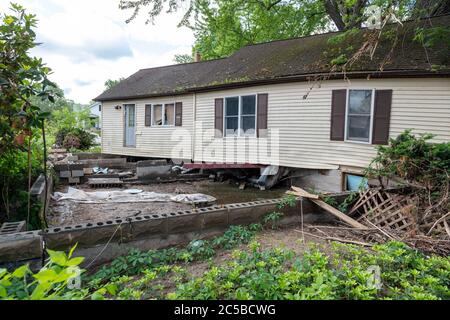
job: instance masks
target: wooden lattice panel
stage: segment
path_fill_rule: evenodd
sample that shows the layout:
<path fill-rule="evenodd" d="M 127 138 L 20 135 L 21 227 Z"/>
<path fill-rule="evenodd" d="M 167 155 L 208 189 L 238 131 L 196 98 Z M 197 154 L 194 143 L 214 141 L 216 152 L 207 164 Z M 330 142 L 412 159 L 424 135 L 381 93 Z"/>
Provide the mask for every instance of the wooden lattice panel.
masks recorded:
<path fill-rule="evenodd" d="M 416 207 L 414 203 L 414 200 L 408 197 L 392 194 L 384 191 L 379 188 L 375 189 L 368 189 L 360 192 L 360 198 L 350 211 L 351 214 L 357 212 L 355 211 L 363 212 L 362 216 L 357 220 L 363 223 L 367 220 L 379 227 L 402 231 L 408 231 L 416 229 Z"/>

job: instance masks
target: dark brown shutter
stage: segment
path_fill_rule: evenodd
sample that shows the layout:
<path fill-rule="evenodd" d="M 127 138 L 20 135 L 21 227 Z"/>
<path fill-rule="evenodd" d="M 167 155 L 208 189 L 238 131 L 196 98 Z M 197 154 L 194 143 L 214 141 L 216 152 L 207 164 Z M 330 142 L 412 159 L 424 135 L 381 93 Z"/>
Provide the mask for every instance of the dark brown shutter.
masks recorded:
<path fill-rule="evenodd" d="M 267 135 L 267 123 L 268 101 L 268 94 L 258 94 L 257 99 L 257 128 L 256 133 L 257 131 L 257 137 L 266 137 Z M 260 133 L 260 130 L 264 130 L 262 131 Z"/>
<path fill-rule="evenodd" d="M 219 138 L 223 137 L 223 106 L 224 102 L 223 98 L 217 98 L 219 99 L 215 99 L 215 137 Z"/>
<path fill-rule="evenodd" d="M 176 102 L 175 107 L 175 126 L 182 126 L 182 102 Z"/>
<path fill-rule="evenodd" d="M 388 144 L 389 137 L 390 121 L 392 98 L 392 90 L 375 90 L 374 112 L 372 142 L 374 144 Z"/>
<path fill-rule="evenodd" d="M 151 105 L 145 105 L 145 126 L 151 126 Z"/>
<path fill-rule="evenodd" d="M 340 90 L 332 90 L 331 120 L 330 139 L 336 141 L 343 141 L 345 133 L 345 121 L 346 99 L 346 89 Z"/>

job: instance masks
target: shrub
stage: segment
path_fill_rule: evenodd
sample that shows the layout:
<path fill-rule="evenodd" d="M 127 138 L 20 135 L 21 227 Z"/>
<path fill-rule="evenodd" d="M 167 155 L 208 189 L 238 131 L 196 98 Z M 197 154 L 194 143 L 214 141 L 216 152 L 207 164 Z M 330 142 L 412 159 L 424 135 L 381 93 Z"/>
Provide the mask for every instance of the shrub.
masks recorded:
<path fill-rule="evenodd" d="M 75 149 L 86 150 L 92 147 L 94 143 L 95 136 L 91 133 L 83 129 L 79 128 L 75 128 L 71 129 L 61 129 L 56 135 L 56 144 L 68 149 L 75 148 Z"/>
<path fill-rule="evenodd" d="M 48 250 L 49 260 L 44 267 L 34 274 L 30 269 L 28 265 L 21 266 L 11 273 L 4 269 L 0 269 L 0 299 L 13 300 L 35 300 L 52 299 L 56 300 L 61 299 L 84 299 L 87 295 L 87 290 L 75 289 L 70 289 L 68 286 L 74 278 L 78 277 L 84 271 L 77 266 L 85 259 L 81 257 L 72 258 L 72 254 L 76 246 L 70 250 L 68 256 L 63 252 Z"/>
<path fill-rule="evenodd" d="M 203 275 L 179 284 L 175 290 L 166 296 L 171 299 L 292 299 L 296 300 L 351 299 L 449 299 L 448 280 L 450 276 L 450 262 L 447 258 L 435 256 L 427 257 L 399 242 L 391 242 L 386 244 L 374 246 L 371 252 L 356 246 L 334 243 L 334 254 L 326 255 L 319 247 L 311 247 L 299 260 L 293 251 L 276 248 L 262 251 L 257 243 L 250 244 L 250 252 L 235 250 L 230 260 L 218 266 L 212 265 Z M 372 267 L 379 267 L 380 283 L 372 271 Z"/>
<path fill-rule="evenodd" d="M 80 139 L 74 134 L 70 133 L 66 135 L 63 142 L 63 147 L 67 149 L 73 149 L 71 148 L 77 149 L 81 149 L 81 144 Z"/>

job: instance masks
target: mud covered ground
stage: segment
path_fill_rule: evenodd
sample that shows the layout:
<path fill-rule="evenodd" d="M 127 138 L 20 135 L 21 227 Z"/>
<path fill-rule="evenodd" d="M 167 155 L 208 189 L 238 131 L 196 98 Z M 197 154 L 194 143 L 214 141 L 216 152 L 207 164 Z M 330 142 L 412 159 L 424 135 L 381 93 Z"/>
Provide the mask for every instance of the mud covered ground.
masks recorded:
<path fill-rule="evenodd" d="M 102 220 L 120 218 L 124 218 L 135 215 L 154 213 L 167 213 L 182 210 L 187 210 L 193 207 L 189 204 L 171 202 L 125 203 L 108 203 L 98 204 L 74 202 L 69 200 L 57 201 L 52 200 L 47 218 L 51 226 L 63 226 Z M 201 193 L 213 196 L 217 199 L 217 204 L 221 204 L 245 202 L 282 197 L 288 187 L 280 187 L 270 190 L 262 191 L 252 187 L 248 187 L 243 190 L 239 190 L 237 184 L 230 182 L 216 182 L 205 180 L 204 181 L 186 182 L 177 182 L 153 184 L 137 184 L 124 185 L 122 189 L 140 189 L 144 191 L 150 191 L 162 193 L 183 194 Z M 91 189 L 86 185 L 82 185 L 75 187 L 86 191 L 103 191 L 122 190 L 117 188 L 99 189 Z M 67 192 L 68 186 L 60 186 L 54 191 Z"/>

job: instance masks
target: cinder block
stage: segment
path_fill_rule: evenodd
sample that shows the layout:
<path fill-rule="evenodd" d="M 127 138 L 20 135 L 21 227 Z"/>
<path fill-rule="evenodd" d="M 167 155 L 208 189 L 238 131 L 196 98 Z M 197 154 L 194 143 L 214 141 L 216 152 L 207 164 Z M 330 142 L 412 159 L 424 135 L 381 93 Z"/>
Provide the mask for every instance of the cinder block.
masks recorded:
<path fill-rule="evenodd" d="M 42 237 L 36 232 L 24 232 L 13 234 L 0 236 L 0 262 L 17 261 L 26 260 L 41 257 L 43 248 L 42 243 Z"/>
<path fill-rule="evenodd" d="M 199 232 L 201 229 L 203 220 L 201 215 L 198 213 L 186 213 L 186 214 L 174 216 L 169 216 L 167 224 L 168 230 L 168 234 L 175 233 L 184 233 L 188 232 L 195 231 Z"/>
<path fill-rule="evenodd" d="M 78 177 L 69 177 L 68 179 L 68 183 L 71 184 L 80 183 L 80 178 Z"/>
<path fill-rule="evenodd" d="M 71 176 L 74 177 L 80 177 L 84 176 L 84 170 L 72 170 L 71 172 Z"/>
<path fill-rule="evenodd" d="M 71 176 L 71 171 L 60 171 L 59 173 L 59 177 L 64 178 L 70 178 Z"/>
<path fill-rule="evenodd" d="M 85 175 L 89 175 L 93 173 L 93 169 L 91 168 L 83 168 L 83 171 Z"/>

